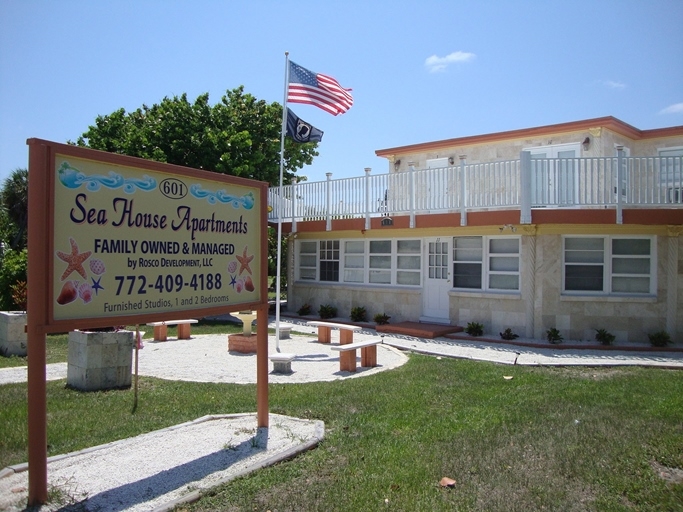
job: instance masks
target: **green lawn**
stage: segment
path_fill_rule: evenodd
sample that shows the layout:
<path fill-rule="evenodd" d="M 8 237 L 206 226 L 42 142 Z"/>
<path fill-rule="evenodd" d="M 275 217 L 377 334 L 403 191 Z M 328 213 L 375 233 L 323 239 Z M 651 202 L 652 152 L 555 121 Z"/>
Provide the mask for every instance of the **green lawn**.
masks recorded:
<path fill-rule="evenodd" d="M 683 483 L 670 484 L 657 474 L 667 468 L 683 470 L 683 375 L 680 371 L 638 368 L 557 368 L 504 366 L 488 363 L 411 355 L 409 363 L 397 369 L 347 381 L 270 386 L 270 408 L 273 413 L 324 420 L 327 434 L 320 446 L 298 457 L 217 488 L 185 510 L 361 511 L 372 510 L 432 511 L 471 510 L 511 511 L 548 510 L 608 510 L 683 511 Z M 146 377 L 140 379 L 140 399 L 136 413 L 132 413 L 133 395 L 131 390 L 87 393 L 65 389 L 64 381 L 48 382 L 48 439 L 50 456 L 176 424 L 208 414 L 256 411 L 255 386 L 172 382 Z M 0 387 L 0 466 L 26 461 L 26 385 L 16 384 Z M 457 480 L 454 488 L 441 488 L 438 483 L 444 475 Z"/>

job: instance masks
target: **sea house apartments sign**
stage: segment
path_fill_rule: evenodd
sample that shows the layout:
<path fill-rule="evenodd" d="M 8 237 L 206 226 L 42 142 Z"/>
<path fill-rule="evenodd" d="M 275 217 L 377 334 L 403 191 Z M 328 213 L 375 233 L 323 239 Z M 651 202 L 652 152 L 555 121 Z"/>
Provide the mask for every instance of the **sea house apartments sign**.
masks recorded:
<path fill-rule="evenodd" d="M 205 316 L 217 310 L 221 312 L 245 309 L 263 301 L 261 268 L 265 259 L 261 251 L 265 229 L 262 218 L 265 203 L 263 183 L 51 143 L 54 160 L 47 178 L 54 192 L 52 236 L 48 239 L 49 286 L 49 324 L 59 324 L 64 321 L 88 319 L 88 326 L 101 323 L 96 319 L 106 319 L 106 325 L 127 324 L 158 320 L 181 315 Z"/>
<path fill-rule="evenodd" d="M 258 325 L 267 325 L 267 183 L 103 152 L 36 139 L 29 139 L 28 303 L 27 317 L 28 365 L 28 434 L 29 506 L 47 501 L 46 333 L 215 315 L 246 309 L 256 310 Z M 257 427 L 268 427 L 268 348 L 267 329 L 257 329 Z"/>

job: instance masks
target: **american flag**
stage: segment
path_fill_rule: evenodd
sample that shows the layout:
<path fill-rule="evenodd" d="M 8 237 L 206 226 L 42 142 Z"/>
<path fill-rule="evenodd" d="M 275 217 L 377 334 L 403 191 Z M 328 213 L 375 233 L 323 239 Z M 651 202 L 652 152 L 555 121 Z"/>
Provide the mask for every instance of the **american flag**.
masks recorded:
<path fill-rule="evenodd" d="M 352 89 L 345 89 L 332 77 L 322 74 L 312 72 L 294 63 L 289 60 L 289 81 L 287 102 L 315 105 L 333 115 L 342 114 L 349 110 L 353 103 L 353 96 L 348 92 Z"/>

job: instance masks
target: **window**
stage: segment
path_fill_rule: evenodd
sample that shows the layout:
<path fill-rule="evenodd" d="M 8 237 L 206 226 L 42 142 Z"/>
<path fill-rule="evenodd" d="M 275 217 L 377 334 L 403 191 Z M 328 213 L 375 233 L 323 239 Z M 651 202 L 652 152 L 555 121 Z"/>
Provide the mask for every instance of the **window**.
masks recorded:
<path fill-rule="evenodd" d="M 397 265 L 396 282 L 400 285 L 420 285 L 421 259 L 421 244 L 420 240 L 397 240 Z"/>
<path fill-rule="evenodd" d="M 428 159 L 426 161 L 426 168 L 429 169 L 442 168 L 449 167 L 449 157 L 440 157 L 442 158 Z"/>
<path fill-rule="evenodd" d="M 453 284 L 454 288 L 496 291 L 519 291 L 520 245 L 520 237 L 454 237 L 453 242 Z"/>
<path fill-rule="evenodd" d="M 317 242 L 313 241 L 302 241 L 299 245 L 299 279 L 306 280 L 315 280 L 317 276 L 316 274 L 317 270 Z"/>
<path fill-rule="evenodd" d="M 585 292 L 599 294 L 649 294 L 654 293 L 655 258 L 653 256 L 654 238 L 644 237 L 635 238 L 613 237 L 564 237 L 564 292 Z"/>
<path fill-rule="evenodd" d="M 364 283 L 365 265 L 365 241 L 344 241 L 344 282 L 359 283 Z"/>
<path fill-rule="evenodd" d="M 565 291 L 604 291 L 604 238 L 565 238 Z"/>
<path fill-rule="evenodd" d="M 298 279 L 362 284 L 420 286 L 422 272 L 421 239 L 409 240 L 343 240 L 298 241 Z"/>
<path fill-rule="evenodd" d="M 453 239 L 454 261 L 454 280 L 453 287 L 458 288 L 482 289 L 482 266 L 483 258 L 482 237 L 456 237 Z"/>
<path fill-rule="evenodd" d="M 650 293 L 650 278 L 652 262 L 650 257 L 651 247 L 651 239 L 617 239 L 611 239 L 611 291 L 615 293 Z"/>
<path fill-rule="evenodd" d="M 339 240 L 322 240 L 320 243 L 320 281 L 339 281 Z"/>
<path fill-rule="evenodd" d="M 519 290 L 519 238 L 489 238 L 488 264 L 488 285 L 489 289 L 504 290 Z"/>
<path fill-rule="evenodd" d="M 391 252 L 392 240 L 380 240 L 378 241 L 370 241 L 369 272 L 369 283 L 387 284 L 391 284 Z"/>

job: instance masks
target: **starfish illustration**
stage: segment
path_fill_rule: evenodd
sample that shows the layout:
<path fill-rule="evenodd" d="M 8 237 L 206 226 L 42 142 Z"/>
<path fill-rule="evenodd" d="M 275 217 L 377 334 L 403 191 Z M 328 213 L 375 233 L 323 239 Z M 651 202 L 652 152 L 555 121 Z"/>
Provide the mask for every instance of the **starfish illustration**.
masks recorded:
<path fill-rule="evenodd" d="M 103 290 L 104 289 L 101 285 L 100 283 L 101 279 L 101 275 L 96 281 L 94 278 L 90 278 L 92 279 L 92 288 L 95 292 L 97 296 L 99 290 L 101 289 Z"/>
<path fill-rule="evenodd" d="M 237 255 L 236 257 L 240 264 L 238 275 L 241 275 L 245 269 L 249 274 L 253 274 L 249 264 L 254 258 L 254 255 L 248 256 L 247 253 L 247 247 L 245 246 L 242 256 Z"/>
<path fill-rule="evenodd" d="M 73 271 L 77 271 L 84 279 L 87 279 L 87 275 L 85 270 L 82 265 L 85 260 L 90 257 L 93 251 L 87 251 L 83 253 L 79 253 L 78 245 L 73 238 L 69 238 L 71 249 L 71 253 L 65 253 L 60 251 L 56 251 L 57 257 L 69 264 L 61 277 L 61 281 L 64 281 Z"/>
<path fill-rule="evenodd" d="M 231 278 L 230 284 L 234 289 L 236 285 L 236 277 L 231 275 Z"/>

